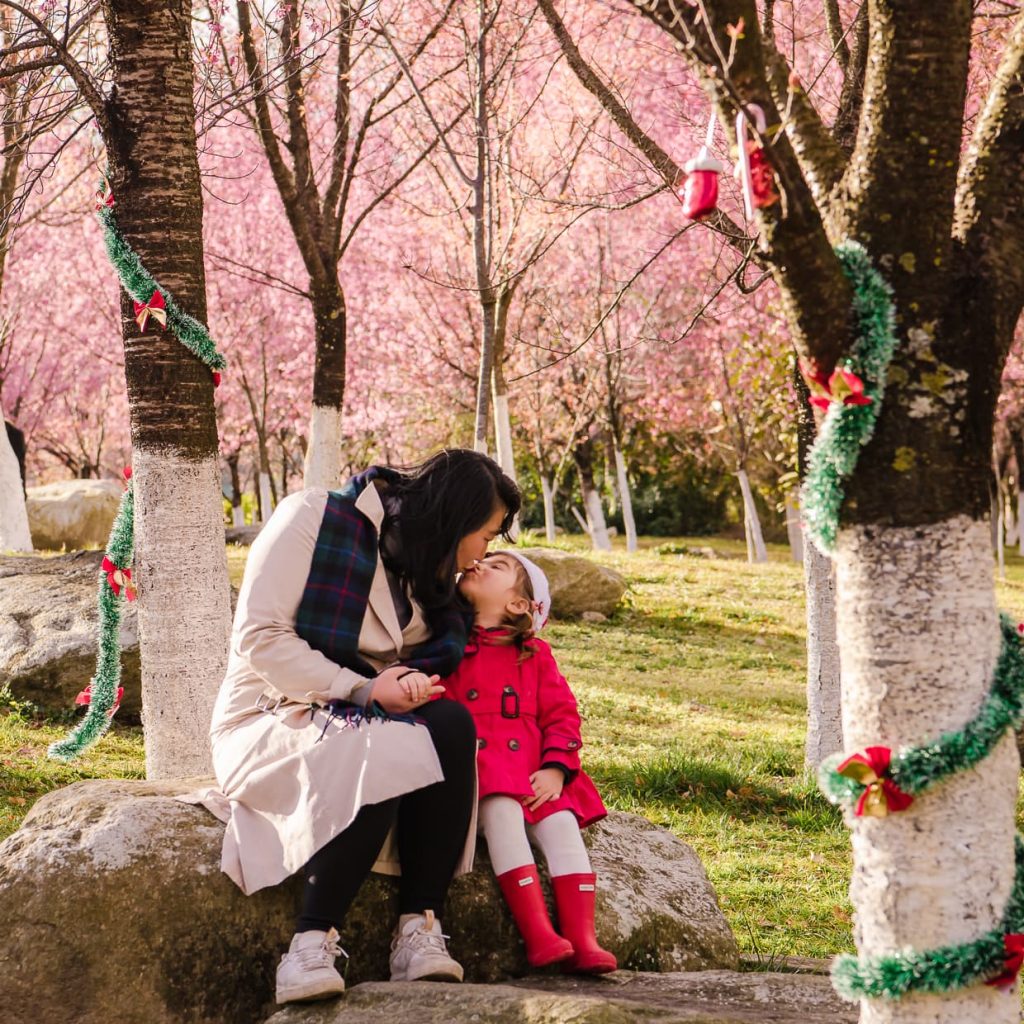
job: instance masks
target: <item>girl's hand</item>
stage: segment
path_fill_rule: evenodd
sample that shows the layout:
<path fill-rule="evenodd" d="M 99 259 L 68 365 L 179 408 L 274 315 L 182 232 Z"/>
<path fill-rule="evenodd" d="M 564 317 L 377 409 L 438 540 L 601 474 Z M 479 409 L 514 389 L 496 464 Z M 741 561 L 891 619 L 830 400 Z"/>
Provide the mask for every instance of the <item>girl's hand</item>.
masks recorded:
<path fill-rule="evenodd" d="M 420 672 L 411 672 L 407 666 L 397 665 L 384 670 L 376 677 L 372 686 L 368 702 L 376 701 L 388 713 L 405 713 L 425 703 L 436 694 L 443 693 L 445 688 L 437 684 L 440 678 L 438 675 L 427 676 Z"/>
<path fill-rule="evenodd" d="M 531 810 L 535 810 L 546 802 L 557 799 L 561 795 L 565 780 L 563 772 L 555 768 L 539 769 L 530 776 L 530 782 L 534 792 L 534 798 L 526 797 L 522 800 L 525 807 Z"/>

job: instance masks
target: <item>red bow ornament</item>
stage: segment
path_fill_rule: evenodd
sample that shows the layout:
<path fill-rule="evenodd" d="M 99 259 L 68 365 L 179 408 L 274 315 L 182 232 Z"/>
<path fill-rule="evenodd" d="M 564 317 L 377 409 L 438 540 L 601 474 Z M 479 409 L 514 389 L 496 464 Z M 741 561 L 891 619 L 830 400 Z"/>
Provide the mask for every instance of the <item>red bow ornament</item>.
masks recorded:
<path fill-rule="evenodd" d="M 884 817 L 889 813 L 903 811 L 912 804 L 914 798 L 900 789 L 889 776 L 891 761 L 891 749 L 886 747 L 872 746 L 849 757 L 838 766 L 837 772 L 866 786 L 856 805 L 855 816 Z"/>
<path fill-rule="evenodd" d="M 102 562 L 101 568 L 107 575 L 108 582 L 116 597 L 120 595 L 123 587 L 127 601 L 134 601 L 137 596 L 137 590 L 132 580 L 130 568 L 120 569 L 106 555 Z"/>
<path fill-rule="evenodd" d="M 102 188 L 95 193 L 96 210 L 98 211 L 104 208 L 112 208 L 115 204 L 112 191 L 108 181 L 104 177 Z"/>
<path fill-rule="evenodd" d="M 75 706 L 87 706 L 91 704 L 91 682 L 86 688 L 77 695 L 75 701 Z M 112 707 L 107 713 L 108 717 L 112 718 L 118 709 L 123 698 L 124 686 L 119 686 L 117 690 L 115 701 Z"/>
<path fill-rule="evenodd" d="M 150 317 L 158 322 L 162 327 L 166 327 L 167 317 L 164 298 L 158 289 L 154 289 L 152 296 L 147 303 L 133 302 L 135 318 L 141 331 L 145 333 Z"/>
<path fill-rule="evenodd" d="M 814 364 L 801 360 L 801 372 L 811 392 L 810 403 L 816 408 L 827 410 L 831 403 L 838 402 L 844 405 L 859 406 L 872 404 L 873 398 L 864 394 L 865 385 L 863 380 L 851 370 L 844 368 L 836 368 L 831 375 L 827 375 Z"/>
<path fill-rule="evenodd" d="M 1024 934 L 1011 933 L 1004 935 L 1004 969 L 998 976 L 988 980 L 985 984 L 1005 991 L 1013 986 L 1024 962 Z"/>
<path fill-rule="evenodd" d="M 221 372 L 214 370 L 212 373 L 213 383 L 215 388 L 219 387 L 222 381 L 222 376 Z"/>

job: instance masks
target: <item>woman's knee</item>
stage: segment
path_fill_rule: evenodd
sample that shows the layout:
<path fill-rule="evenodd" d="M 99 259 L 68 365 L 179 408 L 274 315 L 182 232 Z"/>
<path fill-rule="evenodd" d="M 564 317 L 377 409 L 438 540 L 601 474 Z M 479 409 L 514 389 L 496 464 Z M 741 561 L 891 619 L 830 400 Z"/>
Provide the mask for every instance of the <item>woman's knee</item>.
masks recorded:
<path fill-rule="evenodd" d="M 475 723 L 470 713 L 463 705 L 451 700 L 439 700 L 430 703 L 416 712 L 425 720 L 435 742 L 450 742 L 457 745 L 465 744 L 474 745 L 476 737 Z"/>

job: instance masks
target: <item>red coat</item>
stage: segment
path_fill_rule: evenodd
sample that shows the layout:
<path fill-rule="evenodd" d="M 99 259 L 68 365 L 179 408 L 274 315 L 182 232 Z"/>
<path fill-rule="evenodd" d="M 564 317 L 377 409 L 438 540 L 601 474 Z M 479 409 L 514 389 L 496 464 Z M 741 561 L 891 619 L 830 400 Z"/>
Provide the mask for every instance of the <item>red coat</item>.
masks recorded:
<path fill-rule="evenodd" d="M 441 681 L 446 688 L 445 697 L 460 702 L 471 712 L 477 728 L 479 796 L 504 795 L 519 798 L 534 795 L 528 776 L 546 764 L 558 763 L 571 773 L 558 799 L 547 802 L 534 811 L 524 807 L 524 818 L 532 824 L 560 810 L 572 810 L 582 828 L 606 816 L 607 812 L 591 779 L 580 768 L 579 750 L 582 744 L 577 703 L 546 642 L 534 638 L 525 645 L 535 653 L 518 664 L 519 651 L 515 646 L 487 643 L 485 632 L 475 631 L 467 646 L 465 656 L 455 673 Z"/>

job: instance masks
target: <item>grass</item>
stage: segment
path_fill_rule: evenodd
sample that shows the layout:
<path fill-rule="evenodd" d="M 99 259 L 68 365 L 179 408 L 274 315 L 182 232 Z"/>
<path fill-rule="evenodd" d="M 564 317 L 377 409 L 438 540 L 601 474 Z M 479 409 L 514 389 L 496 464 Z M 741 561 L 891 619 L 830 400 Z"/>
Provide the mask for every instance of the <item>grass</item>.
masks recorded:
<path fill-rule="evenodd" d="M 848 884 L 850 868 L 849 838 L 838 813 L 827 804 L 803 773 L 804 705 L 804 609 L 802 572 L 782 546 L 770 546 L 768 565 L 747 566 L 742 544 L 725 539 L 645 539 L 638 554 L 628 555 L 619 547 L 599 560 L 623 573 L 630 584 L 623 609 L 604 623 L 552 623 L 545 632 L 578 697 L 584 717 L 584 760 L 610 807 L 645 815 L 693 845 L 703 861 L 743 950 L 770 964 L 784 955 L 821 957 L 852 948 Z M 116 723 L 110 735 L 73 767 L 46 760 L 45 747 L 68 727 L 0 694 L 0 839 L 15 830 L 34 800 L 51 789 L 88 777 L 137 778 L 143 775 L 142 731 Z M 1007 580 L 996 585 L 1000 607 L 1024 616 L 1024 558 L 1008 557 Z M 239 583 L 247 551 L 232 546 L 227 554 L 233 583 Z M 723 557 L 711 559 L 676 552 L 707 546 Z M 568 537 L 556 546 L 582 551 L 580 539 Z"/>

